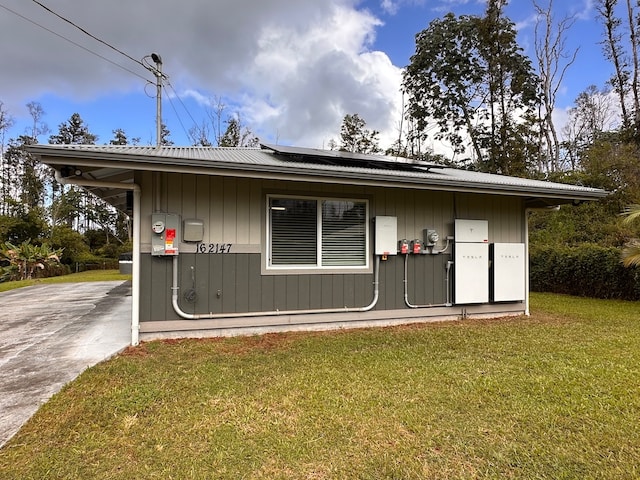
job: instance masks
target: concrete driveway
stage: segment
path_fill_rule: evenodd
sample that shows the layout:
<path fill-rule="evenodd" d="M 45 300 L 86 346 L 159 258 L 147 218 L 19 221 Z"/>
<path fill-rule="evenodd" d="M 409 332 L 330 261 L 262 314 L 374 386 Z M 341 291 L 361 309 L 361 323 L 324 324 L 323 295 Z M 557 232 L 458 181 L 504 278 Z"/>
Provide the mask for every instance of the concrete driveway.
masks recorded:
<path fill-rule="evenodd" d="M 131 310 L 130 284 L 126 282 L 91 282 L 33 286 L 0 293 L 0 447 L 5 444 L 36 411 L 45 402 L 68 382 L 76 378 L 83 370 L 112 356 L 130 344 L 131 338 L 130 328 Z"/>

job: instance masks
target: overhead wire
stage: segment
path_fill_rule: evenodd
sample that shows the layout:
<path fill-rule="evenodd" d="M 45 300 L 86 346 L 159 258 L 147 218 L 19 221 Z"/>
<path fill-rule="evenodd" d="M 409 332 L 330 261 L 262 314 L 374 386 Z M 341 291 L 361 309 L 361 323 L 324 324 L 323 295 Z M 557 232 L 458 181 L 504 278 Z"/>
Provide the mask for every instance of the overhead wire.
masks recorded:
<path fill-rule="evenodd" d="M 37 0 L 32 0 L 33 2 L 60 19 L 71 25 L 93 39 L 131 60 L 136 63 L 146 68 L 147 68 L 141 61 L 132 57 L 126 53 L 110 44 L 97 37 L 75 23 L 63 16 L 57 13 L 48 7 Z"/>
<path fill-rule="evenodd" d="M 88 48 L 56 32 L 33 20 L 21 14 L 0 3 L 0 7 L 30 23 L 54 35 L 91 54 L 96 56 L 121 69 L 130 73 L 147 82 L 151 82 L 145 77 L 136 72 L 135 72 L 124 66 L 119 64 Z"/>
<path fill-rule="evenodd" d="M 194 143 L 194 139 L 193 139 L 191 134 L 189 133 L 185 127 L 175 106 L 169 95 L 166 95 L 167 99 L 168 99 L 171 106 L 186 136 Z M 166 88 L 164 88 L 166 93 Z"/>
<path fill-rule="evenodd" d="M 198 129 L 198 124 L 187 107 L 182 100 L 171 83 L 167 79 L 166 83 L 170 88 L 174 95 L 176 97 L 191 120 L 196 129 Z M 189 134 L 186 136 L 194 143 L 198 140 Z M 180 116 L 172 103 L 172 107 L 173 107 L 177 117 L 181 124 Z M 169 97 L 170 102 L 172 97 Z M 183 127 L 184 130 L 184 124 Z"/>
<path fill-rule="evenodd" d="M 71 25 L 93 39 L 140 65 L 144 68 L 157 74 L 157 70 L 151 65 L 145 63 L 145 59 L 139 60 L 136 59 L 119 49 L 97 37 L 78 25 L 74 22 L 59 14 L 37 0 L 31 0 L 36 4 L 55 16 L 60 19 Z M 198 126 L 197 123 L 178 94 L 168 80 L 168 76 L 161 74 L 162 79 L 164 79 L 171 89 L 176 98 L 179 100 L 182 106 L 187 113 L 194 125 Z M 177 110 L 173 104 L 170 97 L 168 97 L 174 112 L 185 133 L 190 140 L 195 141 L 187 131 L 183 123 Z"/>
<path fill-rule="evenodd" d="M 31 0 L 46 11 L 72 26 L 91 38 L 118 53 L 149 71 L 157 75 L 157 69 L 150 65 L 144 64 L 144 59 L 139 60 L 129 55 L 125 52 L 92 34 L 88 31 L 67 18 L 59 14 L 37 0 Z M 125 71 L 134 75 L 148 83 L 154 83 L 147 78 L 87 48 L 19 13 L 9 8 L 4 5 L 0 4 L 0 7 L 60 38 L 92 54 Z M 170 87 L 174 95 L 178 100 L 197 129 L 197 123 L 186 106 L 169 81 L 167 75 L 161 74 L 163 81 L 163 89 L 165 83 Z M 167 95 L 168 99 L 175 114 L 180 124 L 186 135 L 191 141 L 196 142 L 193 137 L 186 129 L 169 95 Z"/>

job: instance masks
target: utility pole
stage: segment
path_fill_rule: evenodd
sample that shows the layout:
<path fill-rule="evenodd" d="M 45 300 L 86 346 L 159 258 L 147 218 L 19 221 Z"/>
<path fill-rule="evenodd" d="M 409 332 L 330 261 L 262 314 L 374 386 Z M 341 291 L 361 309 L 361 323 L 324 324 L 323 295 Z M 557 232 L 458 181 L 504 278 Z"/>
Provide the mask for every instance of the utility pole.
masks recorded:
<path fill-rule="evenodd" d="M 162 103 L 161 99 L 162 91 L 162 82 L 163 78 L 162 69 L 162 60 L 159 54 L 153 53 L 152 52 L 151 57 L 156 66 L 153 72 L 156 77 L 156 121 L 157 147 L 161 147 L 162 131 Z"/>

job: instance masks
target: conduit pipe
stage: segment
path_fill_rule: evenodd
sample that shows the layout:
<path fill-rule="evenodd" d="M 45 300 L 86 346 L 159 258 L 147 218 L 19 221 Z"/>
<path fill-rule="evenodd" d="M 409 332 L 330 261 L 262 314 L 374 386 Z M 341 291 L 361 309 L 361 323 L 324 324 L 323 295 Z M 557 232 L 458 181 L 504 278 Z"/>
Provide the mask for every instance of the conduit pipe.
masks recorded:
<path fill-rule="evenodd" d="M 134 183 L 107 182 L 96 180 L 91 180 L 80 177 L 63 177 L 57 169 L 55 172 L 55 179 L 62 185 L 74 185 L 86 187 L 110 188 L 128 190 L 133 192 L 133 231 L 132 272 L 132 301 L 131 324 L 131 345 L 135 346 L 139 344 L 139 324 L 140 288 L 140 243 L 141 221 L 140 217 L 141 189 L 139 185 Z"/>
<path fill-rule="evenodd" d="M 454 237 L 451 237 L 447 236 L 446 241 L 446 243 L 443 249 L 439 250 L 434 250 L 432 249 L 430 253 L 434 255 L 441 254 L 447 251 L 450 245 L 450 240 Z"/>
<path fill-rule="evenodd" d="M 370 304 L 364 307 L 351 307 L 320 309 L 294 310 L 280 310 L 255 312 L 194 314 L 186 313 L 180 308 L 179 301 L 178 263 L 178 256 L 173 256 L 172 273 L 172 303 L 174 310 L 180 317 L 190 320 L 229 318 L 239 318 L 263 316 L 275 316 L 290 315 L 313 314 L 341 313 L 360 312 L 367 312 L 374 308 L 377 303 L 379 296 L 379 275 L 380 257 L 376 255 L 374 266 L 373 298 Z"/>
<path fill-rule="evenodd" d="M 526 208 L 525 211 L 524 228 L 525 250 L 525 315 L 530 316 L 530 269 L 529 262 L 530 264 L 529 255 L 529 213 L 536 211 L 559 211 L 560 205 L 535 208 Z"/>
<path fill-rule="evenodd" d="M 443 304 L 438 304 L 416 305 L 412 304 L 409 300 L 408 295 L 408 259 L 409 255 L 405 253 L 404 266 L 404 277 L 403 281 L 404 287 L 404 300 L 407 307 L 412 308 L 423 308 L 446 307 L 450 307 L 451 305 L 448 300 L 449 296 L 449 276 L 450 264 L 453 262 L 448 262 L 446 268 L 447 273 L 446 280 L 447 298 L 447 302 Z"/>

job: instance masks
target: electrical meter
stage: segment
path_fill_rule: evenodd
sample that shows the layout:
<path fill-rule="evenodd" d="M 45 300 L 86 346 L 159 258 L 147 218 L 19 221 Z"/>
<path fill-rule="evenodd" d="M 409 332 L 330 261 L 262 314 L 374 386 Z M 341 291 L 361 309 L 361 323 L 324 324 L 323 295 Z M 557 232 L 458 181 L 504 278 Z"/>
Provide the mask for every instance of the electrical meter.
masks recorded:
<path fill-rule="evenodd" d="M 162 220 L 158 220 L 153 223 L 152 227 L 152 231 L 157 234 L 161 234 L 165 229 L 165 224 Z"/>
<path fill-rule="evenodd" d="M 436 230 L 428 229 L 426 229 L 425 232 L 424 241 L 424 245 L 427 247 L 432 247 L 436 245 L 439 240 L 439 235 Z"/>
<path fill-rule="evenodd" d="M 153 233 L 151 240 L 152 256 L 169 256 L 178 255 L 178 248 L 180 223 L 180 219 L 179 215 L 166 213 L 153 213 L 151 220 L 151 228 Z"/>

